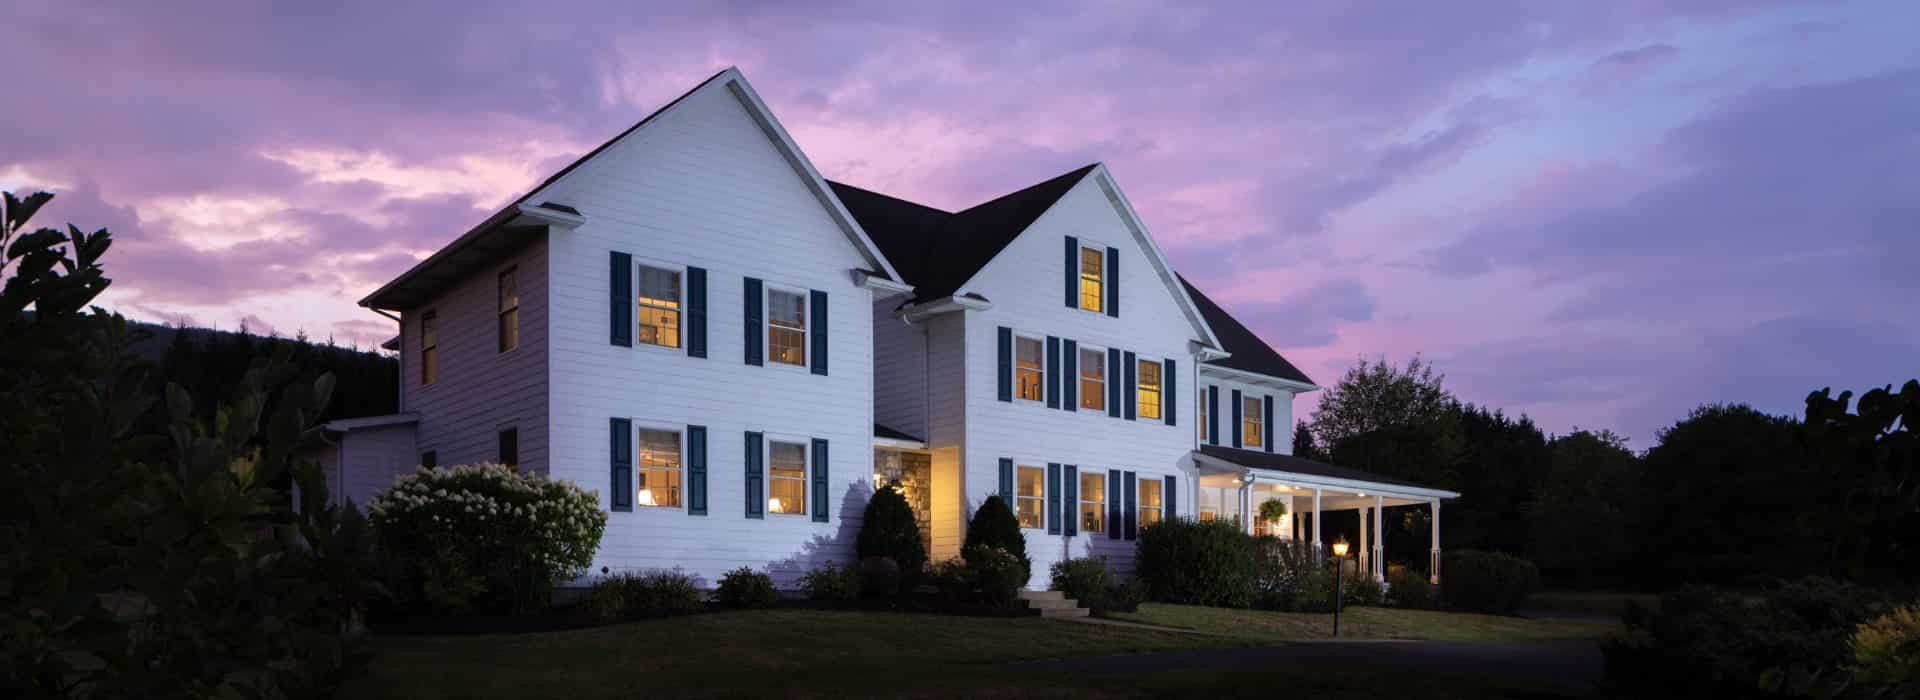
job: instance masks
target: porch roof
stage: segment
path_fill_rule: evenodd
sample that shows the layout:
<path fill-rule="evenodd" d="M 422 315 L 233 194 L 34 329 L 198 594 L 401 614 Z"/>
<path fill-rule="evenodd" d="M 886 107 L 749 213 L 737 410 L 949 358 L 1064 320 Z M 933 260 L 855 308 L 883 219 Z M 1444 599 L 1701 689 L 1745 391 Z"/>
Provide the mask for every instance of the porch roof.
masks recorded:
<path fill-rule="evenodd" d="M 1204 444 L 1197 452 L 1196 462 L 1204 464 L 1209 460 L 1247 469 L 1279 473 L 1307 482 L 1317 482 L 1338 486 L 1364 486 L 1376 491 L 1440 498 L 1458 498 L 1459 493 L 1349 467 L 1324 463 L 1284 454 L 1255 451 Z"/>

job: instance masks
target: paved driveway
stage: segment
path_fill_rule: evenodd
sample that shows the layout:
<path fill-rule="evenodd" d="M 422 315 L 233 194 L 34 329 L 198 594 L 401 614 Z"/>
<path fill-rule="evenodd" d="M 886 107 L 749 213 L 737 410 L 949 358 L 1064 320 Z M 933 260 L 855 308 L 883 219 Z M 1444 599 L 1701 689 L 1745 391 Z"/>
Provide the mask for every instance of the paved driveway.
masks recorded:
<path fill-rule="evenodd" d="M 1393 668 L 1493 676 L 1583 688 L 1594 688 L 1601 676 L 1602 659 L 1595 642 L 1589 640 L 1485 643 L 1426 641 L 1320 641 L 1291 643 L 1278 646 L 1175 653 L 1113 656 L 1015 664 L 1015 669 L 1088 673 L 1130 673 L 1180 669 L 1267 670 L 1297 667 Z"/>

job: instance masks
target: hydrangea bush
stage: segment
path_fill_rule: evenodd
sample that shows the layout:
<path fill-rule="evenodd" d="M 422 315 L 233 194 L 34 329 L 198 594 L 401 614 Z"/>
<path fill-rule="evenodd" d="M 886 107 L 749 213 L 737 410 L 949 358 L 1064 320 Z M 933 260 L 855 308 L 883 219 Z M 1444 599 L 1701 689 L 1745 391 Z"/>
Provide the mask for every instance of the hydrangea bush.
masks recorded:
<path fill-rule="evenodd" d="M 422 469 L 397 480 L 392 488 L 369 503 L 368 516 L 388 553 L 394 557 L 401 593 L 414 593 L 439 612 L 461 612 L 476 606 L 522 610 L 543 605 L 554 580 L 577 578 L 587 570 L 604 532 L 608 514 L 599 509 L 597 493 L 567 482 L 520 474 L 501 464 L 485 463 Z"/>

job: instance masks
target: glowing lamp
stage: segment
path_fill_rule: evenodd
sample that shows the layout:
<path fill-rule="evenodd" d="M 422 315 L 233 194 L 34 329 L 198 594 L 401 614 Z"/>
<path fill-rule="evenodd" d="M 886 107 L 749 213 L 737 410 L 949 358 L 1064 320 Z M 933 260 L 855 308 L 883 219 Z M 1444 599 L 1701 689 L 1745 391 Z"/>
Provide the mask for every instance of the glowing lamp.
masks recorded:
<path fill-rule="evenodd" d="M 639 490 L 637 498 L 638 504 L 642 506 L 654 506 L 658 505 L 651 491 L 649 490 Z"/>
<path fill-rule="evenodd" d="M 1344 539 L 1333 543 L 1332 548 L 1336 557 L 1345 557 L 1349 550 L 1349 545 Z"/>
<path fill-rule="evenodd" d="M 781 499 L 778 497 L 773 497 L 769 499 L 769 510 L 773 512 L 784 512 Z"/>

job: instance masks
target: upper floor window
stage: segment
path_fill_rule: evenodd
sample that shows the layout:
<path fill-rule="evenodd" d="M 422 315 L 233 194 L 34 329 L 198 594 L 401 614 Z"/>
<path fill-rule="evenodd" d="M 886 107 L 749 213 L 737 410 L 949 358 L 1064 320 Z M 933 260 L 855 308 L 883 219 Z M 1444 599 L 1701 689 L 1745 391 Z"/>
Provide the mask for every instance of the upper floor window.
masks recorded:
<path fill-rule="evenodd" d="M 1106 385 L 1106 353 L 1101 349 L 1079 348 L 1079 399 L 1081 408 L 1097 411 L 1105 411 Z"/>
<path fill-rule="evenodd" d="M 420 376 L 422 385 L 429 385 L 435 382 L 437 371 L 437 312 L 429 309 L 420 316 Z"/>
<path fill-rule="evenodd" d="M 1196 391 L 1198 435 L 1201 442 L 1208 442 L 1208 423 L 1209 417 L 1208 412 L 1207 389 L 1203 386 Z"/>
<path fill-rule="evenodd" d="M 1079 297 L 1081 309 L 1096 312 L 1102 312 L 1105 293 L 1105 252 L 1098 247 L 1081 246 L 1079 253 Z"/>
<path fill-rule="evenodd" d="M 1016 514 L 1020 527 L 1030 529 L 1044 528 L 1044 470 L 1040 467 L 1020 466 L 1017 473 L 1016 496 Z"/>
<path fill-rule="evenodd" d="M 770 289 L 767 293 L 768 323 L 768 356 L 771 361 L 796 366 L 806 366 L 808 296 L 804 293 Z"/>
<path fill-rule="evenodd" d="M 1162 365 L 1157 361 L 1139 360 L 1137 364 L 1137 416 L 1144 419 L 1159 419 L 1163 416 L 1161 410 L 1162 392 L 1161 371 Z"/>
<path fill-rule="evenodd" d="M 1259 397 L 1253 396 L 1243 396 L 1242 401 L 1242 444 L 1248 448 L 1263 448 L 1264 432 L 1263 400 Z"/>
<path fill-rule="evenodd" d="M 1139 507 L 1138 524 L 1143 527 L 1158 522 L 1162 519 L 1164 511 L 1163 482 L 1152 477 L 1138 481 L 1138 501 Z"/>
<path fill-rule="evenodd" d="M 807 446 L 800 443 L 768 441 L 768 489 L 767 512 L 778 514 L 794 514 L 803 515 L 807 513 L 806 492 Z"/>
<path fill-rule="evenodd" d="M 640 343 L 673 348 L 681 344 L 682 276 L 680 271 L 641 264 L 638 268 L 638 290 L 637 299 L 638 339 Z"/>
<path fill-rule="evenodd" d="M 1106 517 L 1106 474 L 1097 472 L 1081 472 L 1079 476 L 1079 505 L 1080 531 L 1089 534 L 1105 533 Z"/>
<path fill-rule="evenodd" d="M 1045 397 L 1043 393 L 1044 370 L 1043 365 L 1043 341 L 1036 338 L 1016 336 L 1015 343 L 1015 374 L 1016 396 L 1022 400 L 1033 401 L 1043 401 Z"/>
<path fill-rule="evenodd" d="M 638 462 L 636 472 L 636 503 L 641 506 L 678 507 L 680 503 L 682 456 L 681 432 L 670 430 L 642 428 L 638 430 Z"/>
<path fill-rule="evenodd" d="M 497 328 L 498 352 L 506 352 L 517 348 L 519 337 L 519 306 L 520 298 L 517 287 L 517 267 L 510 267 L 500 273 L 498 277 Z"/>

